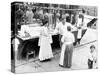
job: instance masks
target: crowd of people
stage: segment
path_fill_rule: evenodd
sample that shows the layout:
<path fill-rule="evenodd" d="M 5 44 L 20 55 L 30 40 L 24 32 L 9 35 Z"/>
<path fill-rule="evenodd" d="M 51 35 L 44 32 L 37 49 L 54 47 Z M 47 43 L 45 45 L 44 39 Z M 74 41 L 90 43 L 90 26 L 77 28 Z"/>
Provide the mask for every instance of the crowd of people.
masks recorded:
<path fill-rule="evenodd" d="M 58 32 L 59 36 L 59 39 L 61 48 L 61 52 L 59 62 L 59 66 L 67 68 L 71 68 L 72 64 L 73 51 L 74 47 L 75 38 L 72 32 L 71 31 L 73 27 L 70 23 L 71 22 L 66 22 L 65 18 L 63 18 L 61 23 L 58 24 L 62 26 L 57 26 L 53 32 L 49 32 L 48 29 L 48 23 L 47 21 L 43 23 L 43 24 L 40 35 L 39 40 L 39 44 L 40 48 L 39 53 L 39 60 L 43 62 L 43 61 L 52 59 L 54 57 L 53 54 L 52 50 L 51 43 L 53 43 L 52 36 L 51 38 L 50 34 L 57 34 Z M 91 53 L 94 51 L 95 47 L 93 45 L 93 51 L 91 52 L 90 50 L 90 56 L 88 60 L 88 64 L 89 68 L 88 66 L 89 70 L 91 68 L 93 68 L 93 61 L 96 61 L 94 62 L 95 64 L 97 60 L 96 59 L 96 55 L 95 53 Z M 81 34 L 80 30 L 80 26 L 78 29 L 79 29 L 79 33 L 77 34 L 80 34 L 76 37 L 78 38 L 77 41 L 79 45 L 80 43 L 80 38 L 81 40 L 80 32 Z M 92 47 L 89 48 L 92 49 Z"/>
<path fill-rule="evenodd" d="M 58 12 L 57 13 L 53 12 L 55 13 L 49 12 L 45 12 L 42 10 L 38 12 L 34 11 L 34 14 L 31 8 L 28 8 L 28 9 L 25 14 L 25 15 L 27 19 L 27 24 L 31 24 L 34 23 L 33 20 L 35 16 L 36 22 L 38 18 L 41 22 L 40 27 L 41 25 L 39 40 L 38 45 L 40 46 L 39 53 L 39 58 L 40 62 L 42 62 L 46 60 L 50 60 L 51 58 L 51 62 L 54 56 L 52 50 L 51 44 L 53 43 L 52 36 L 53 35 L 59 34 L 59 38 L 61 50 L 61 53 L 59 61 L 59 66 L 69 68 L 71 68 L 72 64 L 73 53 L 74 45 L 80 44 L 80 43 L 82 36 L 82 27 L 84 26 L 84 10 L 82 10 L 83 13 L 79 13 L 79 10 L 78 13 L 80 14 L 77 14 L 77 20 L 75 19 L 76 22 L 73 24 L 72 25 L 72 20 L 74 20 L 73 15 L 74 17 L 74 14 L 66 13 L 62 14 Z M 89 57 L 88 64 L 89 68 L 92 68 L 93 61 L 93 59 L 92 55 L 90 59 Z M 78 32 L 77 39 L 75 42 L 75 38 L 73 33 L 72 32 L 73 30 L 77 30 Z M 93 48 L 95 49 L 94 45 L 92 48 L 91 46 L 91 50 Z M 25 32 L 25 34 L 27 33 L 29 32 Z M 93 51 L 90 52 L 93 53 Z M 51 10 L 50 8 L 49 10 Z M 18 43 L 19 45 L 19 42 Z"/>

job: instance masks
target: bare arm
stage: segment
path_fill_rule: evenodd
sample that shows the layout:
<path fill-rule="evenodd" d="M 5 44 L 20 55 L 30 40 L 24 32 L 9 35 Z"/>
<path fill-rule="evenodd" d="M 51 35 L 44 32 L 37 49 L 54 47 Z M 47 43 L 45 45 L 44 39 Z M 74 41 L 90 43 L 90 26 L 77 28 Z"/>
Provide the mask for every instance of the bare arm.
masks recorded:
<path fill-rule="evenodd" d="M 72 42 L 75 42 L 75 38 L 73 34 L 72 35 Z"/>

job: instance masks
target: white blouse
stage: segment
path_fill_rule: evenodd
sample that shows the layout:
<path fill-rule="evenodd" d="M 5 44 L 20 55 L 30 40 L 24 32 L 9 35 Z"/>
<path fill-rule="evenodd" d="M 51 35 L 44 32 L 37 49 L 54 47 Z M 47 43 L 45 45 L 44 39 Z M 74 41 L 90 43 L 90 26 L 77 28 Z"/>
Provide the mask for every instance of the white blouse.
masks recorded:
<path fill-rule="evenodd" d="M 67 31 L 67 27 L 70 26 L 72 28 L 74 27 L 69 23 L 66 22 L 64 26 L 62 23 L 62 22 L 58 23 L 57 24 L 57 25 L 55 29 L 55 33 L 58 33 L 62 35 Z"/>
<path fill-rule="evenodd" d="M 70 32 L 65 32 L 61 40 L 63 43 L 68 44 L 73 44 L 71 43 L 75 42 L 75 40 L 74 35 Z"/>
<path fill-rule="evenodd" d="M 48 28 L 43 26 L 42 28 L 41 26 L 40 34 L 39 41 L 38 45 L 40 46 L 41 40 L 41 38 L 44 38 L 41 36 L 44 36 L 48 38 L 51 44 L 53 42 L 52 39 L 52 35 L 49 34 L 48 29 Z"/>
<path fill-rule="evenodd" d="M 96 60 L 97 56 L 96 51 L 95 51 L 91 53 L 89 51 L 89 54 L 88 58 L 93 61 Z"/>

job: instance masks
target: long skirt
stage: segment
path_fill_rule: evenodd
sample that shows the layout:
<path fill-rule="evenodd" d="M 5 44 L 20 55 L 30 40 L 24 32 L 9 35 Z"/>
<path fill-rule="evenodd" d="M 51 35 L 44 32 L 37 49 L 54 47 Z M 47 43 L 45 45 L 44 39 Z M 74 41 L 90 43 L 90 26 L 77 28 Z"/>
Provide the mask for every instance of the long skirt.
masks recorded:
<path fill-rule="evenodd" d="M 68 45 L 64 44 L 63 43 L 62 48 L 61 54 L 60 61 L 59 65 L 61 66 L 70 68 L 72 65 L 72 60 L 73 48 L 73 44 L 66 44 Z"/>
<path fill-rule="evenodd" d="M 48 37 L 42 36 L 40 43 L 40 47 L 39 56 L 40 61 L 43 61 L 44 60 L 53 58 L 52 47 L 51 49 L 50 39 L 49 41 Z"/>

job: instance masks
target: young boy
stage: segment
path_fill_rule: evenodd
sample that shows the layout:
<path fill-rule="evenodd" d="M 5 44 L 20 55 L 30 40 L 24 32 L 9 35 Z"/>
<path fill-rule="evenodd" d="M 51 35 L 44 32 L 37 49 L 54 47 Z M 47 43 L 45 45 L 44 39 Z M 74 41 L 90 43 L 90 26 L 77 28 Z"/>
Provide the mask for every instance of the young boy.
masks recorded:
<path fill-rule="evenodd" d="M 94 66 L 97 62 L 96 52 L 95 49 L 96 49 L 94 45 L 91 45 L 90 48 L 89 56 L 88 61 L 88 69 L 93 69 Z"/>

